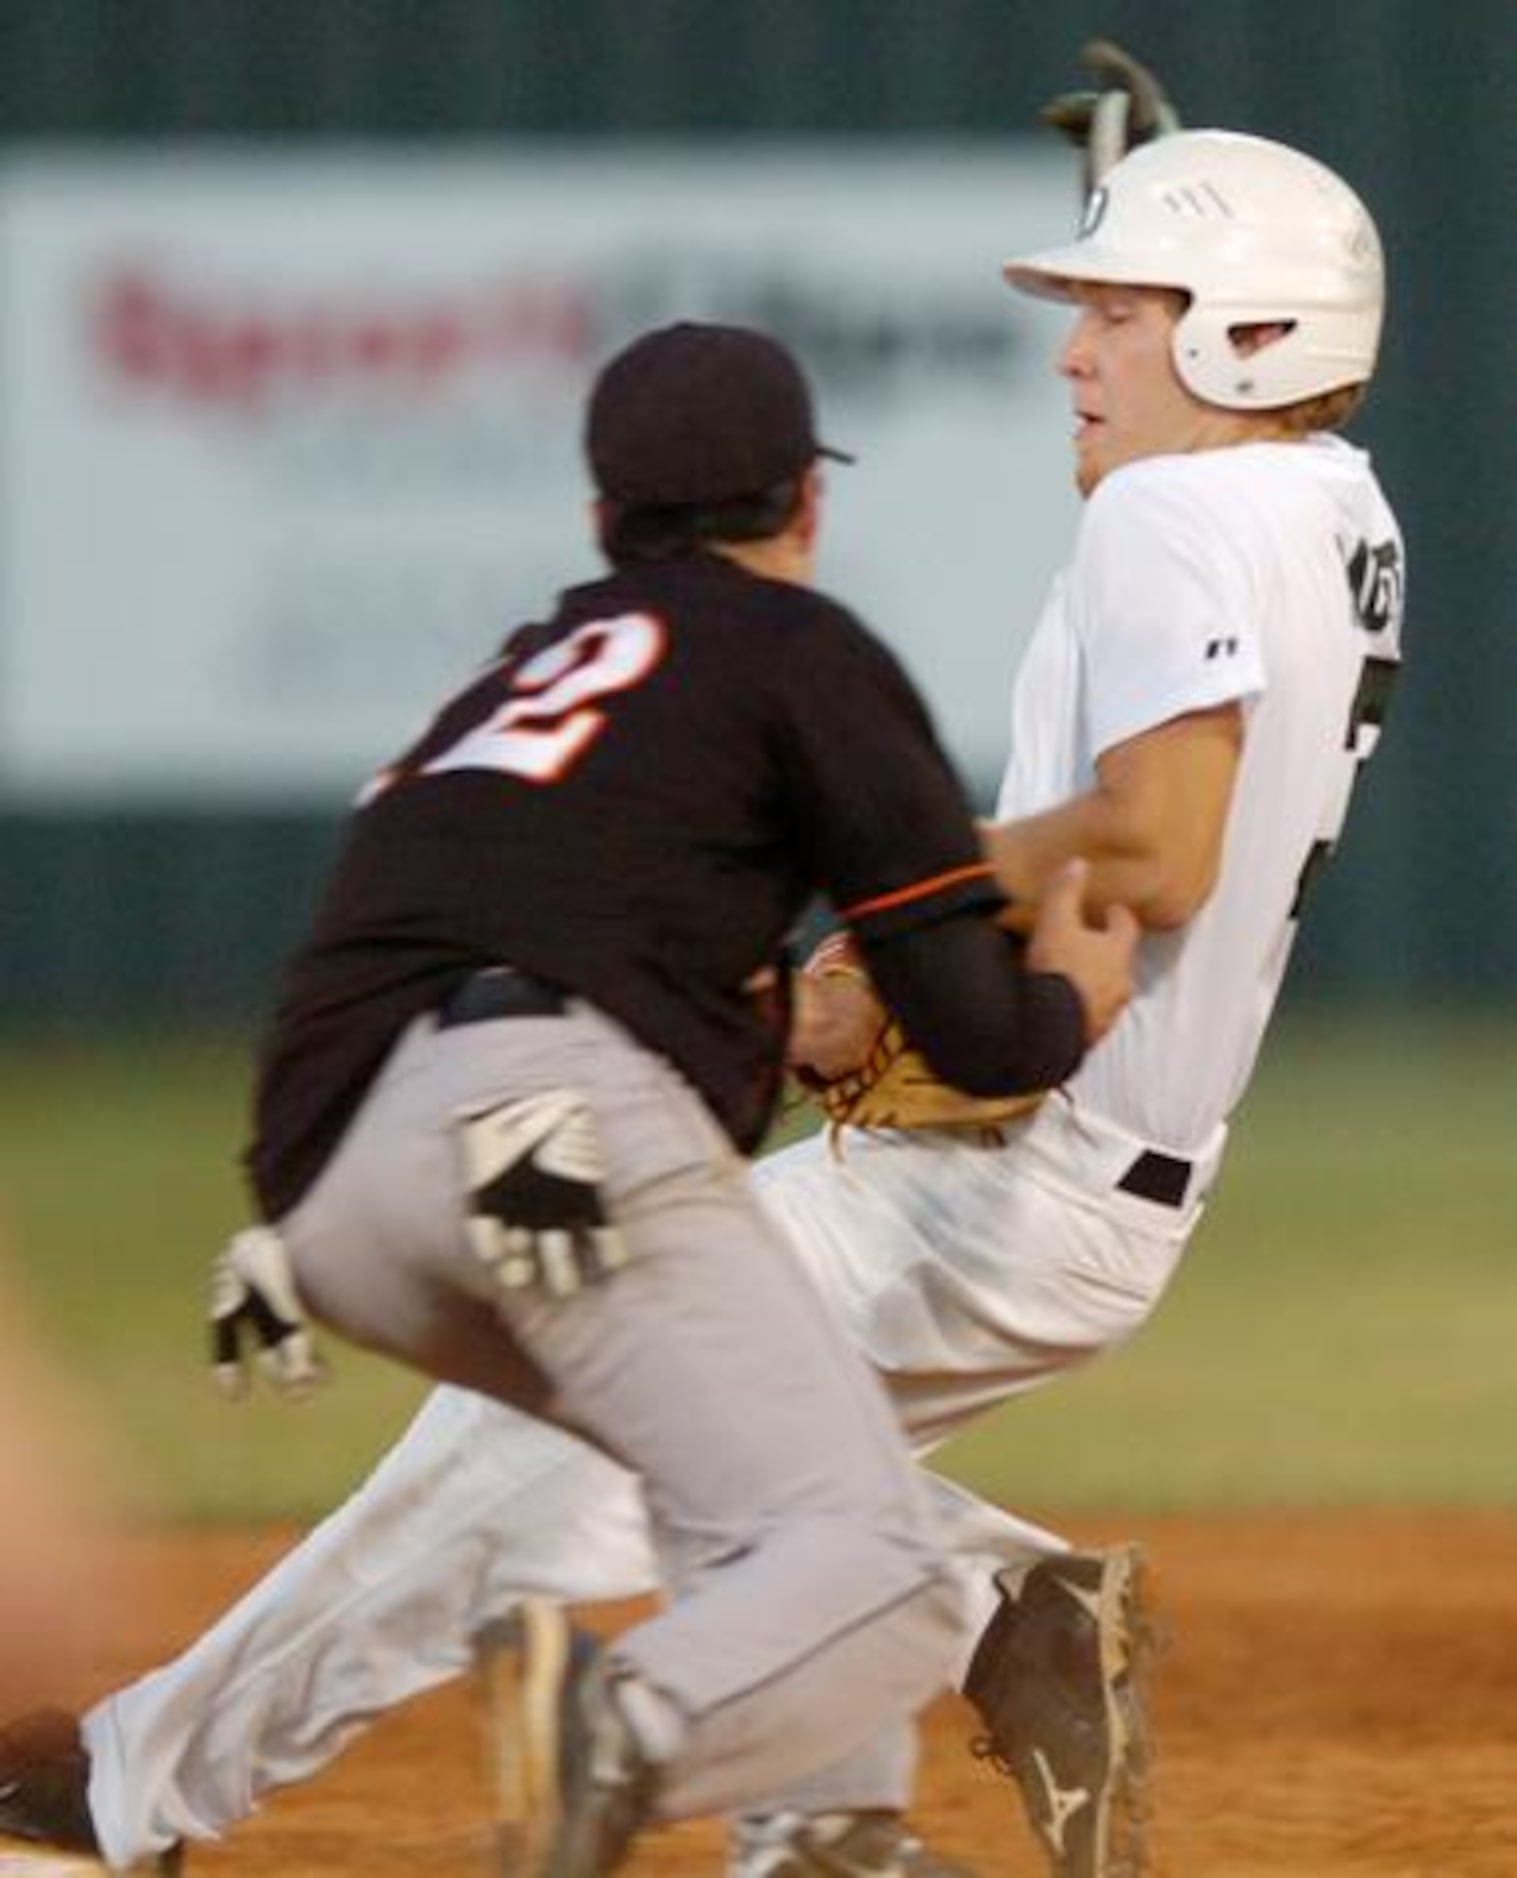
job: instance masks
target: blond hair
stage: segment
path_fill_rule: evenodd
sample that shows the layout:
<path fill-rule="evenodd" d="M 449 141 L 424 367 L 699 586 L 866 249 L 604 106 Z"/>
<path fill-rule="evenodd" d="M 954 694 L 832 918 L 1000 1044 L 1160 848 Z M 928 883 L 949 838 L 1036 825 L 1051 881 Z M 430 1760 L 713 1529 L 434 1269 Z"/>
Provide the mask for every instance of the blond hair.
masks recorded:
<path fill-rule="evenodd" d="M 1269 412 L 1270 418 L 1291 436 L 1303 436 L 1314 432 L 1335 431 L 1348 423 L 1362 405 L 1368 388 L 1365 381 L 1321 393 Z"/>

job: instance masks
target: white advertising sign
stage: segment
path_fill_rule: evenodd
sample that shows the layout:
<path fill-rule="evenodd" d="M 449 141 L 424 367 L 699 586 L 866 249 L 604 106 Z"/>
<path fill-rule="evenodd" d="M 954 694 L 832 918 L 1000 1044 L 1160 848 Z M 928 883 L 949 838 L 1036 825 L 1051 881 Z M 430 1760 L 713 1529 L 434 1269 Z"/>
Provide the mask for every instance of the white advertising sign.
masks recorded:
<path fill-rule="evenodd" d="M 964 772 L 981 784 L 1000 765 L 1009 674 L 1073 524 L 1066 397 L 1051 369 L 1060 316 L 1009 293 L 998 274 L 1004 254 L 1066 235 L 1076 215 L 1074 164 L 1056 148 L 1008 146 L 515 147 L 475 155 L 38 157 L 0 168 L 0 791 L 15 800 L 295 803 L 345 798 L 510 629 L 596 570 L 579 449 L 579 409 L 596 364 L 642 328 L 684 316 L 756 323 L 790 340 L 813 370 L 825 438 L 858 454 L 857 467 L 831 470 L 821 583 L 864 613 L 923 683 Z"/>

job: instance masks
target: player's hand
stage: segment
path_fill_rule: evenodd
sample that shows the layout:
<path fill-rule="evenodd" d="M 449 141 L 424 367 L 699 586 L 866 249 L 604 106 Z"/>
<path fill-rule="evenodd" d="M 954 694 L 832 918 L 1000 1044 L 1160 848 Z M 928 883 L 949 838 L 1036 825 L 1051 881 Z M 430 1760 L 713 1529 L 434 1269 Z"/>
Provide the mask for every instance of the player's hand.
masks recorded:
<path fill-rule="evenodd" d="M 874 990 L 860 950 L 850 933 L 838 931 L 820 942 L 793 981 L 787 1064 L 796 1073 L 829 1080 L 852 1073 L 866 1061 L 889 1015 Z"/>
<path fill-rule="evenodd" d="M 865 976 L 799 975 L 794 990 L 787 1060 L 791 1069 L 808 1071 L 828 1080 L 854 1071 L 865 1061 L 886 1019 L 886 1011 Z"/>
<path fill-rule="evenodd" d="M 261 1371 L 278 1392 L 293 1399 L 303 1398 L 328 1379 L 330 1373 L 315 1344 L 308 1317 L 298 1296 L 285 1245 L 272 1228 L 256 1227 L 237 1232 L 212 1267 L 209 1324 L 213 1372 L 218 1388 L 231 1400 L 246 1397 L 254 1371 Z"/>
<path fill-rule="evenodd" d="M 1050 883 L 1041 900 L 1026 959 L 1032 970 L 1059 973 L 1071 980 L 1085 1009 L 1087 1045 L 1094 1044 L 1109 1030 L 1134 993 L 1133 962 L 1141 928 L 1127 907 L 1113 904 L 1098 920 L 1085 912 L 1084 899 L 1088 864 L 1076 859 L 1066 864 Z"/>

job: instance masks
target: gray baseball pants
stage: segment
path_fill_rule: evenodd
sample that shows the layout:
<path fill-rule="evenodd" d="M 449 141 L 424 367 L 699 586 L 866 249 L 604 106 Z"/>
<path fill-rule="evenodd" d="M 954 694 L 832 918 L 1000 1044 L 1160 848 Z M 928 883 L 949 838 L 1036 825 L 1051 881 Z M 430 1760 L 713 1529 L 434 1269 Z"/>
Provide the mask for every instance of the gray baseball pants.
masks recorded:
<path fill-rule="evenodd" d="M 615 1657 L 676 1705 L 689 1730 L 661 1785 L 658 1810 L 669 1818 L 744 1809 L 873 1743 L 881 1788 L 867 1803 L 900 1808 L 909 1800 L 914 1760 L 912 1715 L 951 1679 L 964 1636 L 959 1580 L 937 1545 L 932 1517 L 882 1386 L 839 1335 L 788 1246 L 755 1201 L 748 1169 L 686 1082 L 608 1017 L 577 1001 L 561 1016 L 508 1017 L 447 1030 L 419 1019 L 403 1037 L 315 1188 L 280 1225 L 308 1308 L 345 1336 L 435 1375 L 558 1420 L 641 1474 L 670 1605 L 617 1640 Z M 468 1245 L 458 1116 L 472 1108 L 568 1086 L 592 1104 L 607 1166 L 606 1197 L 631 1254 L 624 1268 L 566 1300 L 505 1293 Z M 534 1372 L 553 1384 L 547 1403 L 534 1385 Z"/>

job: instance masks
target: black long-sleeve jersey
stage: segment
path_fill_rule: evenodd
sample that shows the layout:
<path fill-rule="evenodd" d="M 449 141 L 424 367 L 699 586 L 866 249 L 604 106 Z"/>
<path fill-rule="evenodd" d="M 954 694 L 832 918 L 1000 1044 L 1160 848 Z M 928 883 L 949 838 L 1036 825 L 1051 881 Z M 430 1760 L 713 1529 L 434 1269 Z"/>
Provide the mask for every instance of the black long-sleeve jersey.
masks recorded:
<path fill-rule="evenodd" d="M 990 919 L 1004 900 L 983 862 L 967 804 L 919 697 L 893 657 L 845 608 L 805 587 L 759 577 L 714 554 L 627 568 L 563 594 L 551 619 L 515 632 L 501 657 L 445 706 L 419 741 L 371 785 L 355 811 L 312 938 L 295 959 L 261 1057 L 249 1169 L 264 1216 L 279 1218 L 313 1183 L 400 1032 L 477 968 L 504 962 L 595 1003 L 682 1071 L 745 1152 L 762 1138 L 779 1084 L 783 1035 L 749 987 L 755 973 L 781 959 L 786 933 L 818 892 L 843 911 L 868 952 L 893 953 L 892 990 L 911 998 L 912 961 L 930 949 L 929 925 L 1000 1007 L 986 1012 L 936 986 L 919 1015 L 945 1047 L 979 1029 L 998 1051 L 994 1079 L 1030 1087 L 1068 1073 L 1081 1052 L 1081 1007 L 1067 981 L 1017 971 Z M 934 1034 L 916 1038 L 931 1059 Z"/>

